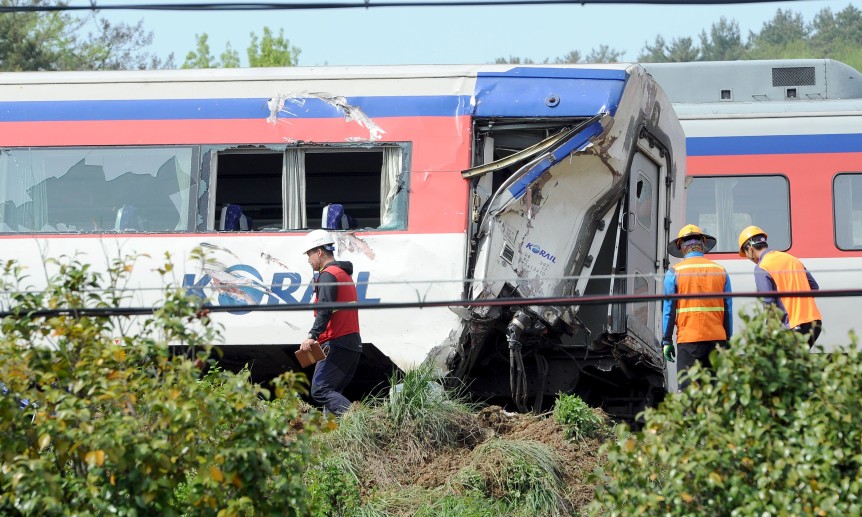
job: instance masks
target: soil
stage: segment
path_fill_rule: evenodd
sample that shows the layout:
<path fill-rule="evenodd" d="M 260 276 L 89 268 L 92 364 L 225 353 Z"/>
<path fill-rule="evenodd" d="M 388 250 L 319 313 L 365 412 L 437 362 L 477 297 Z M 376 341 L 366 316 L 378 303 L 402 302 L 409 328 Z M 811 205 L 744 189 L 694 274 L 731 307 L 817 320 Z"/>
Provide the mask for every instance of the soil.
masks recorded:
<path fill-rule="evenodd" d="M 498 406 L 489 406 L 475 414 L 480 432 L 478 438 L 465 443 L 463 447 L 427 451 L 423 461 L 414 463 L 410 468 L 397 468 L 395 473 L 390 470 L 394 482 L 402 486 L 417 485 L 426 488 L 434 488 L 444 485 L 471 462 L 471 451 L 477 445 L 495 436 L 506 439 L 532 440 L 546 444 L 558 453 L 562 461 L 567 498 L 574 509 L 578 510 L 593 500 L 596 486 L 595 477 L 591 475 L 596 467 L 604 463 L 605 457 L 598 452 L 602 442 L 596 439 L 573 441 L 566 438 L 562 427 L 549 415 L 522 414 L 509 412 Z M 382 461 L 391 466 L 402 462 L 393 458 L 391 462 Z"/>

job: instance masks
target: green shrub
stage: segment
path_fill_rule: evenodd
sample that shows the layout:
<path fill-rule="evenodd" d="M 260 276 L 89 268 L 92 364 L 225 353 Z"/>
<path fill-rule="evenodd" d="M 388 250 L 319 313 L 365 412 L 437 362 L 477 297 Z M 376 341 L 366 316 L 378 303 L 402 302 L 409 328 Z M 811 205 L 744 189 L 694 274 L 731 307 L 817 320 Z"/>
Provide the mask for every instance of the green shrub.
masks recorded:
<path fill-rule="evenodd" d="M 503 502 L 507 508 L 506 515 L 538 515 L 553 516 L 570 514 L 569 505 L 564 496 L 563 476 L 561 459 L 549 446 L 539 442 L 527 440 L 507 440 L 493 438 L 474 448 L 471 463 L 456 476 L 451 485 L 461 494 L 476 494 L 481 492 L 486 498 Z"/>
<path fill-rule="evenodd" d="M 301 379 L 288 374 L 274 381 L 272 393 L 250 382 L 248 374 L 235 375 L 214 369 L 201 381 L 201 368 L 210 364 L 209 345 L 218 341 L 218 331 L 199 310 L 200 299 L 186 297 L 183 290 L 167 287 L 160 310 L 133 320 L 101 314 L 81 314 L 80 309 L 108 309 L 128 304 L 130 294 L 122 289 L 134 269 L 134 258 L 113 261 L 105 277 L 72 257 L 46 261 L 47 288 L 33 291 L 17 264 L 6 262 L 0 282 L 1 304 L 10 314 L 3 318 L 0 340 L 0 378 L 9 392 L 0 396 L 0 515 L 192 515 L 309 514 L 308 495 L 300 477 L 313 453 L 309 437 L 316 424 L 311 418 L 301 430 L 291 430 L 291 423 L 300 418 L 297 391 L 305 389 Z M 171 346 L 187 347 L 190 357 L 171 354 Z M 169 263 L 159 271 L 166 276 L 172 269 Z M 30 402 L 21 409 L 23 398 Z"/>
<path fill-rule="evenodd" d="M 311 498 L 314 515 L 322 517 L 331 517 L 348 515 L 361 505 L 360 482 L 350 463 L 340 454 L 334 452 L 322 456 L 309 467 L 306 473 L 305 479 Z"/>
<path fill-rule="evenodd" d="M 560 394 L 555 402 L 553 413 L 554 420 L 563 427 L 566 437 L 570 439 L 582 440 L 586 438 L 595 437 L 605 434 L 609 428 L 608 419 L 598 411 L 592 408 L 576 395 Z"/>
<path fill-rule="evenodd" d="M 692 385 L 681 393 L 668 396 L 660 407 L 644 411 L 644 429 L 634 435 L 620 425 L 616 440 L 607 446 L 608 458 L 603 484 L 590 511 L 594 513 L 668 515 L 862 515 L 862 397 L 858 396 L 862 380 L 862 358 L 853 338 L 845 353 L 810 353 L 803 337 L 783 327 L 773 309 L 747 317 L 742 335 L 734 338 L 728 351 L 715 351 L 711 357 L 716 374 L 696 366 L 691 370 Z"/>

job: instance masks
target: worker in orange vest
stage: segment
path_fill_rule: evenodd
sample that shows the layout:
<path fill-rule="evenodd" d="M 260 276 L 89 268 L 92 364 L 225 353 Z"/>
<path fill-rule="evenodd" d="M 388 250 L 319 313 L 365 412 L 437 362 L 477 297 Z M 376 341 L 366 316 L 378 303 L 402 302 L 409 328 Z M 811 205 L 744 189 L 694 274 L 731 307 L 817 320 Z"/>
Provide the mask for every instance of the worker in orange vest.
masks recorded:
<path fill-rule="evenodd" d="M 678 369 L 679 376 L 697 361 L 706 367 L 711 367 L 710 354 L 717 346 L 726 346 L 732 334 L 732 300 L 728 296 L 715 298 L 667 299 L 663 301 L 663 355 L 668 362 L 674 362 L 676 354 L 673 343 L 673 328 L 677 327 Z M 689 224 L 680 229 L 677 238 L 668 243 L 668 253 L 683 260 L 669 269 L 665 277 L 664 290 L 666 294 L 731 293 L 731 283 L 726 270 L 720 265 L 706 258 L 703 254 L 715 247 L 716 239 L 703 233 L 698 226 Z M 688 379 L 681 379 L 680 389 L 688 385 Z"/>
<path fill-rule="evenodd" d="M 754 271 L 756 287 L 759 292 L 804 291 L 819 290 L 819 285 L 800 260 L 788 253 L 770 249 L 767 244 L 767 233 L 757 226 L 748 226 L 739 235 L 739 255 L 748 258 L 756 264 Z M 772 295 L 764 297 L 764 303 L 776 305 L 783 312 L 783 322 L 787 327 L 808 336 L 809 348 L 813 346 L 822 331 L 822 317 L 813 297 L 789 297 Z"/>

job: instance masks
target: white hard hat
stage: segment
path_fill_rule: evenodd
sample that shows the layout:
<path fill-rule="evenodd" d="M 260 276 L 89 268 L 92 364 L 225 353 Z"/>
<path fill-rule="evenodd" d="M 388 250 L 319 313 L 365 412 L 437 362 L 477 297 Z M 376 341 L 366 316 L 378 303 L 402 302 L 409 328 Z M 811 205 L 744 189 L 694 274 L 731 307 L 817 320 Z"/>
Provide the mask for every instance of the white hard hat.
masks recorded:
<path fill-rule="evenodd" d="M 304 254 L 311 250 L 322 246 L 330 251 L 334 251 L 334 240 L 332 236 L 328 231 L 321 229 L 316 229 L 307 234 L 304 239 L 302 249 L 302 253 Z"/>

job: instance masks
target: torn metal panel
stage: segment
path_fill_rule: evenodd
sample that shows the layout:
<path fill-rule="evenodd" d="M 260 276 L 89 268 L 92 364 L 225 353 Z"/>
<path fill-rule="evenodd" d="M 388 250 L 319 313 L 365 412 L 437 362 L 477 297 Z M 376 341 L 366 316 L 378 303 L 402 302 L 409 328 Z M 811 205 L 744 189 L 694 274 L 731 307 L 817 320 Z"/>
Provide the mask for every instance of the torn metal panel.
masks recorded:
<path fill-rule="evenodd" d="M 354 122 L 369 131 L 368 139 L 357 137 L 348 137 L 346 141 L 355 142 L 380 140 L 386 132 L 358 107 L 348 103 L 345 97 L 323 93 L 305 92 L 295 94 L 280 94 L 275 97 L 268 99 L 267 104 L 269 115 L 266 120 L 271 124 L 276 124 L 280 121 L 284 121 L 284 116 L 299 117 L 309 99 L 317 99 L 322 101 L 343 113 L 345 122 Z"/>

